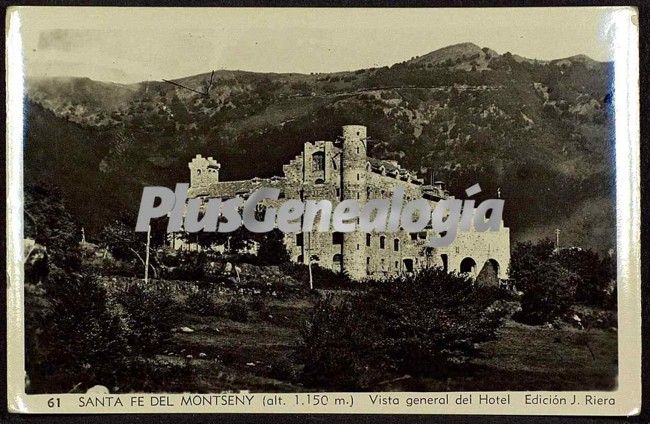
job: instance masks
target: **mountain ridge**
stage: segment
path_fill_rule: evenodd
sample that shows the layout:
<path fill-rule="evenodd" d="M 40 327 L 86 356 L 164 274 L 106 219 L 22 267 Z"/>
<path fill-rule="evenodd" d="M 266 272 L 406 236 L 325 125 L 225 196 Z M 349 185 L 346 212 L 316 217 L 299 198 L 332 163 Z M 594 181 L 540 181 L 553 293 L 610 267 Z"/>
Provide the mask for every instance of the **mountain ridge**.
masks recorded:
<path fill-rule="evenodd" d="M 463 189 L 479 181 L 487 198 L 499 188 L 511 205 L 506 217 L 516 239 L 543 236 L 551 226 L 571 225 L 562 232 L 570 243 L 606 250 L 613 246 L 613 210 L 594 211 L 589 202 L 602 205 L 612 198 L 611 141 L 608 134 L 611 128 L 609 73 L 612 64 L 586 60 L 583 56 L 547 62 L 522 61 L 508 52 L 500 55 L 486 47 L 462 43 L 388 66 L 332 73 L 260 73 L 244 71 L 216 71 L 212 83 L 208 72 L 173 80 L 193 90 L 158 81 L 150 81 L 124 86 L 85 79 L 28 81 L 27 92 L 31 124 L 26 154 L 26 178 L 64 181 L 64 195 L 70 203 L 83 203 L 92 186 L 114 191 L 115 207 L 134 211 L 143 185 L 172 185 L 187 180 L 187 162 L 196 154 L 212 155 L 222 162 L 222 178 L 231 179 L 280 174 L 282 165 L 301 151 L 303 142 L 336 138 L 341 125 L 354 123 L 366 125 L 371 138 L 370 155 L 382 159 L 395 160 L 428 179 L 431 174 L 448 181 L 454 193 L 462 197 Z M 112 209 L 92 212 L 76 211 L 91 236 L 116 213 Z M 79 171 L 47 152 L 53 144 L 84 164 Z M 535 198 L 544 192 L 545 199 Z"/>
<path fill-rule="evenodd" d="M 481 47 L 474 43 L 470 42 L 461 42 L 440 48 L 404 61 L 407 62 L 417 63 L 450 52 L 465 54 L 469 53 L 488 52 L 494 57 L 501 55 L 491 48 L 485 47 Z M 253 71 L 238 69 L 232 69 L 221 68 L 213 70 L 215 74 L 236 73 L 248 73 L 268 75 L 276 75 L 301 76 L 325 74 L 343 74 L 353 72 L 356 70 L 345 70 L 329 72 L 313 72 L 309 73 L 291 72 L 275 72 Z M 570 56 L 553 59 L 543 59 L 529 58 L 511 53 L 515 57 L 527 62 L 554 63 L 563 61 L 604 64 L 609 62 L 598 61 L 584 54 L 577 54 Z M 126 87 L 131 86 L 136 86 L 147 83 L 160 82 L 160 80 L 143 80 L 131 83 L 120 83 L 112 81 L 91 79 L 86 76 L 28 76 L 26 80 L 67 79 L 86 79 L 101 83 L 110 83 Z M 167 80 L 175 82 L 198 77 L 205 78 L 209 77 L 212 71 L 175 78 L 166 78 Z M 456 59 L 458 56 L 448 57 Z M 373 69 L 371 68 L 361 68 L 364 69 Z"/>

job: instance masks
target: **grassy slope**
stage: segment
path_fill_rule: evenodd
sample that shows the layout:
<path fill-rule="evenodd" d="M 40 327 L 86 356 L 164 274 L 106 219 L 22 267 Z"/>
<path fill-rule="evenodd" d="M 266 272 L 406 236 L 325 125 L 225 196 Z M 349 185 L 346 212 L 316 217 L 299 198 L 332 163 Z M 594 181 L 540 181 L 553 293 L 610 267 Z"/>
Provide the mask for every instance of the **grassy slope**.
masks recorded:
<path fill-rule="evenodd" d="M 468 366 L 456 369 L 449 367 L 448 374 L 437 378 L 407 378 L 383 385 L 382 390 L 389 391 L 556 390 L 576 390 L 580 389 L 609 390 L 614 388 L 617 372 L 617 333 L 609 330 L 580 330 L 572 328 L 553 329 L 529 326 L 508 321 L 501 331 L 499 339 L 483 345 L 483 356 Z M 169 349 L 170 358 L 182 358 L 190 354 L 195 377 L 182 388 L 191 392 L 217 392 L 225 390 L 276 391 L 309 391 L 314 389 L 280 378 L 272 371 L 275 364 L 290 358 L 299 337 L 299 329 L 311 306 L 310 301 L 303 298 L 283 300 L 269 298 L 268 313 L 254 313 L 249 321 L 244 323 L 218 317 L 184 314 L 181 324 L 194 329 L 194 333 L 176 333 Z M 200 353 L 204 353 L 207 357 L 199 358 Z"/>

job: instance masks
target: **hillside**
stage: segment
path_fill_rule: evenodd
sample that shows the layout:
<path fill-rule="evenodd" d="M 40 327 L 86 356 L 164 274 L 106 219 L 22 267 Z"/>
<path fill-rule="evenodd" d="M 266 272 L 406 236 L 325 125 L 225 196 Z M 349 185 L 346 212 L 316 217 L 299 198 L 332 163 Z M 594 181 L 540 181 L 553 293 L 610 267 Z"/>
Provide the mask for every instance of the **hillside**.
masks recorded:
<path fill-rule="evenodd" d="M 355 123 L 368 126 L 371 156 L 398 160 L 427 179 L 432 175 L 449 182 L 452 193 L 463 197 L 463 189 L 479 181 L 486 197 L 493 197 L 499 187 L 506 201 L 506 220 L 516 240 L 552 236 L 555 228 L 562 228 L 563 242 L 605 250 L 614 247 L 613 179 L 609 79 L 611 65 L 580 56 L 542 62 L 465 43 L 451 46 L 390 66 L 329 74 L 280 74 L 219 70 L 211 78 L 210 72 L 173 81 L 195 91 L 157 80 L 129 85 L 93 81 L 86 78 L 58 78 L 27 81 L 29 120 L 25 173 L 26 181 L 43 180 L 60 185 L 70 207 L 92 237 L 110 218 L 136 210 L 143 185 L 172 185 L 189 179 L 187 161 L 197 154 L 210 155 L 222 162 L 222 179 L 278 175 L 283 164 L 299 153 L 304 142 L 337 137 L 341 125 Z"/>

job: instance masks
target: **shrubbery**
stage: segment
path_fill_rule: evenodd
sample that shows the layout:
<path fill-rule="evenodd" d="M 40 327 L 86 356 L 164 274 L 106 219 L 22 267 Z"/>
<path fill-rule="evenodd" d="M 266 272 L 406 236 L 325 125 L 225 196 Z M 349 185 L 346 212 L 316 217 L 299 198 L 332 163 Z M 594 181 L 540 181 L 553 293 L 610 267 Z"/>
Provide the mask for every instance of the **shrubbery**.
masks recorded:
<path fill-rule="evenodd" d="M 177 252 L 174 256 L 168 255 L 163 257 L 163 264 L 171 263 L 173 265 L 163 268 L 162 277 L 166 279 L 192 281 L 201 280 L 205 278 L 205 265 L 207 261 L 207 255 L 203 252 Z"/>
<path fill-rule="evenodd" d="M 284 235 L 280 230 L 275 229 L 270 232 L 263 235 L 262 240 L 261 238 L 257 256 L 260 265 L 278 265 L 291 261 L 283 240 Z"/>
<path fill-rule="evenodd" d="M 128 360 L 122 365 L 124 368 L 120 370 L 122 375 L 119 382 L 120 386 L 118 388 L 120 392 L 159 392 L 162 388 L 167 392 L 178 392 L 185 391 L 193 377 L 192 368 L 188 362 L 182 359 L 157 357 L 149 358 L 136 357 Z"/>
<path fill-rule="evenodd" d="M 369 283 L 367 290 L 357 292 L 349 297 L 338 298 L 331 295 L 319 300 L 303 332 L 298 354 L 305 365 L 302 376 L 303 382 L 311 386 L 339 389 L 365 389 L 392 375 L 413 372 L 435 374 L 454 362 L 462 362 L 478 354 L 478 343 L 493 339 L 505 313 L 494 305 L 495 293 L 473 285 L 469 279 L 433 267 L 413 276 Z"/>
<path fill-rule="evenodd" d="M 563 251 L 556 255 L 559 263 L 568 270 L 574 273 L 580 277 L 576 288 L 575 299 L 577 302 L 595 306 L 610 307 L 616 307 L 616 298 L 612 296 L 613 292 L 614 282 L 616 278 L 616 270 L 614 260 L 609 256 L 602 257 L 592 250 L 574 249 L 561 250 Z"/>
<path fill-rule="evenodd" d="M 233 297 L 223 306 L 224 310 L 224 315 L 234 321 L 245 322 L 249 319 L 251 310 L 249 305 L 247 301 L 241 298 L 237 297 Z"/>
<path fill-rule="evenodd" d="M 552 241 L 547 239 L 536 243 L 526 242 L 517 244 L 512 254 L 510 269 L 510 276 L 514 281 L 517 289 L 523 292 L 521 313 L 516 316 L 522 321 L 532 324 L 551 322 L 564 316 L 572 305 L 580 303 L 598 307 L 615 305 L 615 292 L 610 289 L 615 277 L 613 261 L 608 257 L 602 258 L 592 250 L 570 249 L 555 250 Z"/>
<path fill-rule="evenodd" d="M 574 302 L 576 288 L 578 284 L 579 277 L 561 266 L 557 261 L 549 261 L 540 262 L 536 271 L 519 280 L 518 288 L 520 285 L 523 292 L 521 300 L 521 311 L 518 318 L 525 322 L 532 324 L 540 324 L 554 321 L 555 319 L 563 316 Z"/>
<path fill-rule="evenodd" d="M 126 390 L 133 378 L 126 370 L 138 360 L 140 354 L 154 353 L 171 334 L 171 328 L 177 315 L 174 302 L 165 294 L 133 284 L 113 298 L 107 292 L 106 288 L 96 276 L 92 268 L 82 268 L 77 227 L 65 210 L 60 198 L 56 193 L 47 189 L 29 187 L 26 191 L 26 212 L 31 223 L 25 234 L 47 249 L 48 254 L 45 262 L 38 260 L 38 273 L 26 268 L 27 275 L 35 281 L 25 281 L 26 311 L 26 368 L 29 381 L 26 390 L 30 393 L 56 393 L 85 390 L 94 385 L 103 385 L 112 390 Z M 149 375 L 161 377 L 154 362 L 149 362 Z M 169 366 L 171 374 L 185 372 Z"/>
<path fill-rule="evenodd" d="M 176 323 L 179 315 L 179 308 L 170 296 L 159 289 L 146 287 L 139 284 L 133 284 L 116 293 L 116 302 L 123 307 L 126 314 L 125 318 L 128 328 L 128 340 L 135 353 L 149 354 L 158 352 L 171 336 L 171 330 Z"/>
<path fill-rule="evenodd" d="M 351 280 L 347 274 L 333 271 L 322 267 L 316 264 L 312 264 L 312 273 L 314 288 L 319 289 L 346 289 L 348 290 L 360 288 L 360 284 Z M 298 281 L 309 282 L 309 270 L 308 265 L 293 263 L 295 262 L 285 262 L 280 267 L 281 271 Z"/>
<path fill-rule="evenodd" d="M 216 291 L 205 289 L 200 289 L 191 293 L 190 293 L 186 299 L 185 307 L 188 312 L 204 316 L 214 316 L 218 314 L 218 308 L 215 302 Z"/>
<path fill-rule="evenodd" d="M 95 278 L 82 272 L 77 226 L 66 211 L 59 194 L 51 188 L 28 186 L 25 191 L 26 237 L 32 238 L 47 251 L 47 256 L 38 262 L 39 272 L 34 272 L 26 266 L 26 276 L 35 280 L 25 280 L 25 310 L 26 368 L 29 381 L 26 390 L 30 393 L 53 393 L 66 392 L 76 387 L 84 387 L 94 384 L 112 385 L 116 382 L 115 367 L 130 351 L 126 335 L 126 328 L 121 316 L 115 313 L 103 285 Z"/>

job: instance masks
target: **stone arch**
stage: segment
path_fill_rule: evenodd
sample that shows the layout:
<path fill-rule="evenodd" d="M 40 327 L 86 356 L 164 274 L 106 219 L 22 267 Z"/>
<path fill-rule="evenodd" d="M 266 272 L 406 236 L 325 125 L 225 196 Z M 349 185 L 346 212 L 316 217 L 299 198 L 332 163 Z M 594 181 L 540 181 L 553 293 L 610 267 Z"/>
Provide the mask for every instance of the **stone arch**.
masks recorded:
<path fill-rule="evenodd" d="M 476 275 L 476 266 L 477 266 L 476 262 L 473 258 L 469 257 L 466 257 L 461 261 L 460 266 L 460 270 L 459 268 L 460 273 L 468 273 L 472 275 Z"/>
<path fill-rule="evenodd" d="M 486 262 L 486 266 L 489 263 L 493 268 L 497 276 L 499 275 L 500 269 L 500 265 L 498 261 L 495 259 L 491 258 Z"/>
<path fill-rule="evenodd" d="M 500 265 L 495 259 L 489 258 L 491 259 L 486 260 L 483 266 L 477 276 L 477 282 L 486 284 L 491 285 L 498 285 L 499 281 L 499 277 Z"/>

